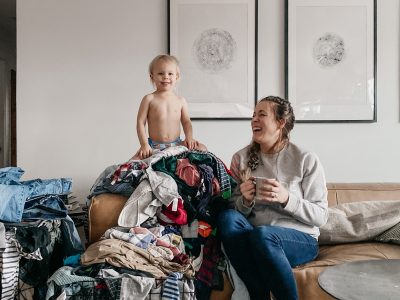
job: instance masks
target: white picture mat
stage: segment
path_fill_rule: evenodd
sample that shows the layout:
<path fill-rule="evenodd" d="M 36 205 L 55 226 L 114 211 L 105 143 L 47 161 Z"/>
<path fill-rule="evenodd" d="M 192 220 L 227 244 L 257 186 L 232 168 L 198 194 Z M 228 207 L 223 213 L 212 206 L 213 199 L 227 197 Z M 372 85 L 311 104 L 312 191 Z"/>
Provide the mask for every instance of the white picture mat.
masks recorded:
<path fill-rule="evenodd" d="M 250 118 L 254 109 L 255 99 L 255 0 L 220 0 L 216 1 L 196 0 L 170 0 L 170 53 L 176 56 L 180 62 L 181 74 L 181 79 L 178 86 L 178 92 L 188 100 L 190 116 L 194 118 Z M 236 50 L 233 60 L 228 69 L 224 69 L 217 72 L 210 72 L 201 68 L 196 61 L 193 54 L 193 46 L 197 38 L 206 30 L 214 28 L 224 30 L 230 33 L 236 44 Z"/>
<path fill-rule="evenodd" d="M 288 97 L 293 103 L 297 120 L 373 120 L 374 115 L 374 0 L 337 0 L 327 1 L 297 0 L 288 2 Z M 313 55 L 313 48 L 317 40 L 326 33 L 332 33 L 341 37 L 344 41 L 345 55 L 341 62 L 333 66 L 325 67 L 315 62 Z"/>

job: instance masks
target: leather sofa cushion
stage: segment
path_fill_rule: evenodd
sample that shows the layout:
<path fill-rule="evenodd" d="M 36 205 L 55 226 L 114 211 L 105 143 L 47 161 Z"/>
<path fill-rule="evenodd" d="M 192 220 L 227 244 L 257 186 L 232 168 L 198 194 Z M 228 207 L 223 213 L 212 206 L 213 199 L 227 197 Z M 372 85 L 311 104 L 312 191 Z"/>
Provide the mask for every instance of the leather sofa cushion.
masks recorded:
<path fill-rule="evenodd" d="M 117 194 L 100 194 L 92 198 L 88 213 L 89 217 L 89 239 L 88 244 L 94 243 L 99 240 L 106 230 L 110 228 L 118 225 L 118 219 L 121 211 L 127 201 L 128 197 Z"/>
<path fill-rule="evenodd" d="M 328 200 L 329 206 L 334 206 L 340 204 L 352 202 L 369 201 L 392 200 L 400 200 L 400 183 L 327 183 L 328 193 Z"/>
<path fill-rule="evenodd" d="M 348 262 L 364 260 L 391 259 L 400 259 L 400 246 L 391 244 L 379 243 L 350 243 L 331 246 L 321 246 L 319 254 L 315 260 L 303 265 L 297 267 L 293 269 L 298 287 L 299 299 L 304 299 L 333 300 L 333 298 L 318 286 L 318 277 L 320 273 L 328 267 Z"/>

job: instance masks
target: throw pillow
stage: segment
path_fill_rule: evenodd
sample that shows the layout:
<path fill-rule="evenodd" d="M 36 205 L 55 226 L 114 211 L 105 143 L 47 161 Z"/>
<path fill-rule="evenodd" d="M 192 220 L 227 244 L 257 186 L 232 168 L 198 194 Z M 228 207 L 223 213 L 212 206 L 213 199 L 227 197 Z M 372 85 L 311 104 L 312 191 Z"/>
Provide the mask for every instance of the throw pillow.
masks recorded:
<path fill-rule="evenodd" d="M 400 222 L 400 200 L 393 200 L 391 201 L 366 201 L 346 203 L 333 207 L 329 207 L 328 212 L 329 214 L 327 223 L 320 228 L 319 244 L 330 244 L 354 242 L 373 240 L 377 236 L 381 234 Z"/>
<path fill-rule="evenodd" d="M 399 223 L 394 226 L 381 234 L 377 235 L 374 240 L 381 242 L 387 242 L 391 243 L 400 244 L 400 223 Z"/>

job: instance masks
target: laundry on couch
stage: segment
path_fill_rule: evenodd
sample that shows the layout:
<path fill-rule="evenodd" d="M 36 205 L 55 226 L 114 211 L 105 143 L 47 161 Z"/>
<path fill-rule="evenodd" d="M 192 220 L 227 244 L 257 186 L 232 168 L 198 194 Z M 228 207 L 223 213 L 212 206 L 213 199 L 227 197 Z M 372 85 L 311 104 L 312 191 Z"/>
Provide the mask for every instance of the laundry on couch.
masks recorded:
<path fill-rule="evenodd" d="M 220 251 L 220 244 L 215 231 L 216 219 L 220 211 L 227 208 L 232 190 L 236 185 L 224 163 L 216 156 L 210 152 L 190 151 L 185 147 L 177 146 L 154 152 L 152 156 L 143 160 L 133 160 L 106 168 L 95 182 L 88 197 L 88 215 L 94 216 L 88 221 L 89 245 L 81 260 L 83 265 L 106 263 L 115 266 L 125 266 L 148 272 L 163 282 L 173 274 L 180 273 L 184 277 L 174 276 L 180 286 L 183 281 L 196 288 L 196 298 L 207 299 L 212 288 L 222 288 L 223 280 L 220 269 L 224 264 L 219 262 L 225 259 Z M 118 257 L 107 254 L 103 251 L 113 245 L 129 250 L 129 253 L 137 253 L 126 261 L 126 257 Z M 103 212 L 106 217 L 95 220 L 99 201 L 106 203 L 108 198 L 111 202 L 118 198 L 118 207 L 111 205 Z M 203 251 L 210 253 L 212 244 L 213 259 L 203 258 Z M 184 293 L 184 300 L 194 296 L 194 287 L 190 292 Z M 93 276 L 98 279 L 99 272 Z M 108 220 L 111 213 L 113 220 Z M 94 222 L 101 226 L 93 226 Z M 91 259 L 87 259 L 89 252 Z M 156 291 L 154 286 L 151 291 Z"/>

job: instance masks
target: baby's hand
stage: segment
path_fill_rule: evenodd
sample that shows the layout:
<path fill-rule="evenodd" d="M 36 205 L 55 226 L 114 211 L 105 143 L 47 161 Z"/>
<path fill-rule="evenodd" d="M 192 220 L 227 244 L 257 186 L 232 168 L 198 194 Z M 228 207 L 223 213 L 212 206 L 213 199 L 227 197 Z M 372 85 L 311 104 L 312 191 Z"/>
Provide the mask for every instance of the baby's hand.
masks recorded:
<path fill-rule="evenodd" d="M 148 145 L 144 145 L 146 146 L 141 146 L 141 148 L 139 150 L 139 157 L 140 159 L 144 159 L 151 156 L 152 154 L 152 148 Z"/>
<path fill-rule="evenodd" d="M 199 144 L 199 142 L 198 141 L 191 138 L 186 138 L 184 142 L 187 148 L 191 150 L 196 148 Z"/>

